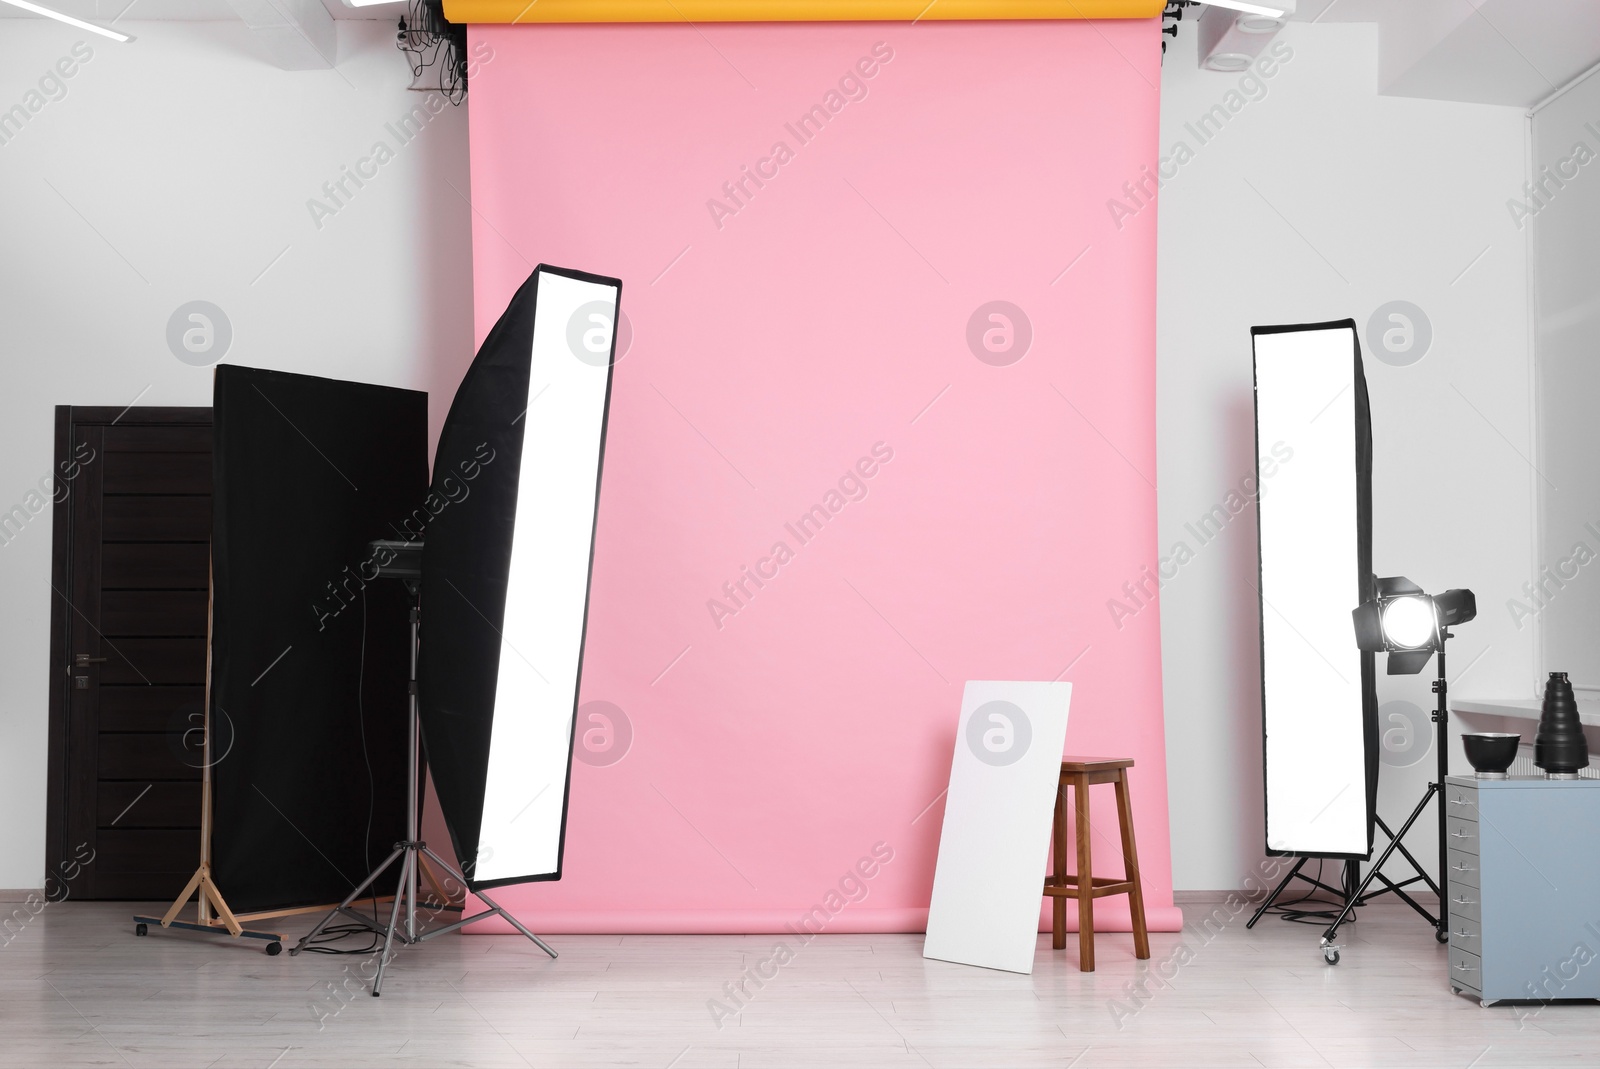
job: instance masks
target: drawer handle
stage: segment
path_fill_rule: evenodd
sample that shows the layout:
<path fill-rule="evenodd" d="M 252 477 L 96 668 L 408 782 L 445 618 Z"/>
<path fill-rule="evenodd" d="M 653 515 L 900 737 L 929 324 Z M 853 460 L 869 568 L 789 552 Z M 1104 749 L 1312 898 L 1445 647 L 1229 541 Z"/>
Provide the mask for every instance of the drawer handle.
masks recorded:
<path fill-rule="evenodd" d="M 1467 863 L 1462 862 L 1451 866 L 1454 871 L 1463 872 L 1471 872 L 1476 871 L 1475 867 Z"/>
<path fill-rule="evenodd" d="M 1448 802 L 1453 805 L 1468 806 L 1474 804 L 1470 801 L 1465 799 L 1451 797 Z"/>
<path fill-rule="evenodd" d="M 1464 831 L 1453 831 L 1449 833 L 1453 837 L 1460 839 L 1474 838 L 1474 836 Z"/>
<path fill-rule="evenodd" d="M 1460 938 L 1475 938 L 1477 937 L 1476 933 L 1471 933 L 1464 930 L 1457 930 L 1450 933 L 1454 936 Z"/>
<path fill-rule="evenodd" d="M 1460 895 L 1455 897 L 1452 901 L 1459 905 L 1468 905 L 1477 904 L 1477 900 L 1470 899 L 1463 895 Z"/>

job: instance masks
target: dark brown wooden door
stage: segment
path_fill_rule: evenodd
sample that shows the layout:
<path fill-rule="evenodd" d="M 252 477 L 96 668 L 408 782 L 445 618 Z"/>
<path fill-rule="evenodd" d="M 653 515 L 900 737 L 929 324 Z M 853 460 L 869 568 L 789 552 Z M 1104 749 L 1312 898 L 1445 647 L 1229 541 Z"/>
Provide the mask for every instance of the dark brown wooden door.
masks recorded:
<path fill-rule="evenodd" d="M 93 851 L 93 859 L 71 883 L 72 898 L 165 900 L 176 896 L 198 865 L 212 473 L 210 408 L 113 409 L 62 407 L 57 409 L 57 482 L 53 574 L 50 807 L 47 862 L 51 869 Z"/>

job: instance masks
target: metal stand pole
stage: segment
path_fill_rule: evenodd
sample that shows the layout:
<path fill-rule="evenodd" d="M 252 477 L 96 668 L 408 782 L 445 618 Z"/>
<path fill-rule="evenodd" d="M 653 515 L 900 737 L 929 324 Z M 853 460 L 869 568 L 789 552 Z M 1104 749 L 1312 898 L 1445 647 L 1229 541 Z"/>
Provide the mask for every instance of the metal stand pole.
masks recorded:
<path fill-rule="evenodd" d="M 1446 642 L 1441 640 L 1438 652 L 1438 675 L 1432 686 L 1437 700 L 1432 719 L 1436 725 L 1437 752 L 1436 757 L 1437 780 L 1434 786 L 1438 796 L 1438 885 L 1435 889 L 1439 895 L 1439 913 L 1436 923 L 1436 939 L 1440 944 L 1448 941 L 1448 913 L 1443 894 L 1448 868 L 1447 807 L 1445 803 L 1445 781 L 1448 775 L 1448 715 L 1447 696 L 1448 686 L 1445 670 L 1445 652 Z M 1443 636 L 1446 640 L 1449 636 L 1446 631 Z"/>
<path fill-rule="evenodd" d="M 291 956 L 300 954 L 340 914 L 384 938 L 384 945 L 373 982 L 372 996 L 379 998 L 385 970 L 397 949 L 396 942 L 403 946 L 420 943 L 493 915 L 500 916 L 554 959 L 557 953 L 509 913 L 480 891 L 476 895 L 492 908 L 425 933 L 418 933 L 416 922 L 418 878 L 421 857 L 425 855 L 466 888 L 467 878 L 419 839 L 420 788 L 424 764 L 421 753 L 417 677 L 420 624 L 420 582 L 409 579 L 405 582 L 414 599 L 410 614 L 412 640 L 408 694 L 408 757 L 406 838 L 338 905 L 321 919 L 313 929 L 290 951 Z M 388 925 L 380 927 L 373 920 L 350 907 L 397 859 L 402 864 Z M 461 909 L 446 903 L 438 909 Z"/>
<path fill-rule="evenodd" d="M 419 699 L 417 678 L 420 631 L 420 584 L 416 584 L 416 598 L 410 609 L 411 640 L 408 691 L 408 749 L 406 857 L 402 876 L 405 902 L 406 936 L 408 943 L 416 940 L 416 922 L 417 868 L 415 850 L 421 847 L 419 827 L 420 745 Z"/>

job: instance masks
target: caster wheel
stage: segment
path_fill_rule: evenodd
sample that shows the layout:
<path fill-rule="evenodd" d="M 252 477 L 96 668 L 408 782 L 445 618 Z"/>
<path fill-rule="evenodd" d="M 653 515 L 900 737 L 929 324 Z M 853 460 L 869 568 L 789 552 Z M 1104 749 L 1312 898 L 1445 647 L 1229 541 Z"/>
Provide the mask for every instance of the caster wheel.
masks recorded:
<path fill-rule="evenodd" d="M 265 948 L 265 953 L 269 956 L 276 956 L 282 953 L 282 945 L 280 941 L 272 941 L 267 944 Z"/>
<path fill-rule="evenodd" d="M 1327 964 L 1332 965 L 1337 965 L 1340 961 L 1340 951 L 1336 948 L 1329 948 L 1323 949 L 1323 956 Z"/>
<path fill-rule="evenodd" d="M 137 923 L 135 929 L 135 935 L 141 937 L 148 936 L 148 926 L 144 923 Z"/>
<path fill-rule="evenodd" d="M 1448 932 L 1443 930 L 1436 930 L 1436 941 L 1441 944 L 1448 943 L 1449 939 Z"/>

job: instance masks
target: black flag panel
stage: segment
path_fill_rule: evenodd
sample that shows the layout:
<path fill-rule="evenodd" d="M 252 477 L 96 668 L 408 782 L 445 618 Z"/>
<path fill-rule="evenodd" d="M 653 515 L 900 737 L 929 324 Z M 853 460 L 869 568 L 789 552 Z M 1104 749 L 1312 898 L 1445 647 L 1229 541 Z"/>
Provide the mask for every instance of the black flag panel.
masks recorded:
<path fill-rule="evenodd" d="M 377 578 L 365 548 L 419 508 L 427 486 L 427 395 L 419 392 L 227 365 L 217 367 L 214 387 L 213 652 L 211 707 L 213 782 L 213 871 L 232 909 L 243 912 L 312 905 L 342 900 L 404 833 L 406 692 L 409 664 L 409 599 L 399 581 Z"/>

